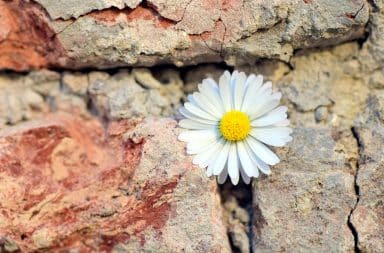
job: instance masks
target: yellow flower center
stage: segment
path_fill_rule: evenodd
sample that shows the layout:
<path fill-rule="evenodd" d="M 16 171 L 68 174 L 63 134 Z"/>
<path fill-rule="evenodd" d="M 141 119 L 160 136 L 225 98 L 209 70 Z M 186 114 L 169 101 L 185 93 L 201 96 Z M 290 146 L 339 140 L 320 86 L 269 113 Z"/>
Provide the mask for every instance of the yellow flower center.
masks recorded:
<path fill-rule="evenodd" d="M 246 138 L 249 133 L 251 129 L 251 126 L 249 117 L 244 113 L 240 111 L 234 110 L 233 110 L 226 113 L 225 113 L 220 122 L 220 131 L 223 137 L 228 141 L 240 141 Z"/>

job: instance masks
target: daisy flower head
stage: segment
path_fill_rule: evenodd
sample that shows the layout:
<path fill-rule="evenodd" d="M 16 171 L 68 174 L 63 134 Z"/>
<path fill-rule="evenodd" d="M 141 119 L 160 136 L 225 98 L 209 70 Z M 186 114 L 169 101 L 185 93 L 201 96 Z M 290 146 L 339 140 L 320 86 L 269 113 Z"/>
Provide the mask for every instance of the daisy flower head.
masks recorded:
<path fill-rule="evenodd" d="M 224 183 L 228 175 L 235 186 L 238 182 L 240 175 L 246 184 L 249 184 L 251 177 L 259 177 L 259 171 L 267 175 L 271 173 L 270 166 L 278 163 L 279 159 L 275 153 L 269 149 L 267 145 L 278 147 L 283 146 L 293 138 L 289 135 L 293 132 L 288 126 L 289 122 L 287 118 L 287 107 L 279 106 L 281 93 L 272 91 L 272 82 L 263 82 L 263 77 L 259 75 L 251 75 L 247 76 L 242 72 L 235 71 L 231 74 L 226 70 L 219 80 L 219 85 L 212 78 L 204 79 L 198 87 L 199 91 L 187 96 L 188 100 L 179 111 L 186 118 L 179 121 L 179 126 L 188 130 L 179 134 L 179 140 L 187 142 L 187 153 L 195 155 L 192 162 L 202 168 L 207 168 L 207 176 L 217 175 L 219 184 Z"/>

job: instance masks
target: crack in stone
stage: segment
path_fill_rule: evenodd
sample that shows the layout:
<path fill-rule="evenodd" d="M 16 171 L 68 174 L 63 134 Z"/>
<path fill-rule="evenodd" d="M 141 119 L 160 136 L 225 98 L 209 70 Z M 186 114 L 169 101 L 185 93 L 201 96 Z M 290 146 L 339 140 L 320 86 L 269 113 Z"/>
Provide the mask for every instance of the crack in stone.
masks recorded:
<path fill-rule="evenodd" d="M 182 21 L 184 18 L 186 11 L 189 6 L 193 1 L 194 0 L 190 0 L 186 6 L 185 7 L 181 18 L 178 22 Z"/>
<path fill-rule="evenodd" d="M 220 47 L 220 49 L 219 53 L 220 57 L 224 58 L 223 53 L 223 49 L 226 35 L 227 31 L 227 27 L 225 23 L 222 19 L 223 6 L 223 2 L 221 0 L 220 12 L 218 20 L 215 22 L 221 21 L 224 27 L 224 31 Z"/>
<path fill-rule="evenodd" d="M 353 212 L 354 212 L 358 205 L 360 198 L 360 191 L 359 186 L 357 182 L 357 178 L 359 171 L 359 158 L 356 164 L 356 172 L 354 180 L 354 186 L 356 197 L 356 201 L 354 206 L 350 212 L 349 216 L 348 214 L 348 219 L 347 224 L 353 235 L 354 239 L 354 252 L 356 253 L 360 253 L 361 251 L 359 247 L 359 241 L 358 232 L 351 220 Z M 356 128 L 352 127 L 351 130 L 354 138 L 355 138 L 358 145 L 358 155 L 360 159 L 361 142 L 357 131 Z"/>
<path fill-rule="evenodd" d="M 247 252 L 244 248 L 240 248 L 241 245 L 236 244 L 236 237 L 233 233 L 230 228 L 230 224 L 229 220 L 224 219 L 227 224 L 227 230 L 228 240 L 230 244 L 233 253 L 248 252 L 255 252 L 253 248 L 254 234 L 253 228 L 254 216 L 253 198 L 252 189 L 252 183 L 248 184 L 248 185 L 242 182 L 235 186 L 234 187 L 228 178 L 226 184 L 219 185 L 219 192 L 221 200 L 222 209 L 228 212 L 228 209 L 226 209 L 225 204 L 229 201 L 231 196 L 237 201 L 238 207 L 246 211 L 249 216 L 249 221 L 245 225 L 245 231 L 249 243 Z"/>
<path fill-rule="evenodd" d="M 73 20 L 69 19 L 65 21 L 71 20 L 71 23 L 66 26 L 62 29 L 54 34 L 54 38 L 55 37 L 63 32 L 68 28 L 74 24 L 76 20 Z"/>

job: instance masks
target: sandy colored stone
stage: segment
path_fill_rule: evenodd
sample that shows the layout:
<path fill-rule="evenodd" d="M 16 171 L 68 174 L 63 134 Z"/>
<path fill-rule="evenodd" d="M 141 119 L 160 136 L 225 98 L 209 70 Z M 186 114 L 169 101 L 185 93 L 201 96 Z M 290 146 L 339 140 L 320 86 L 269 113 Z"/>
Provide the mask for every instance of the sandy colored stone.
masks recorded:
<path fill-rule="evenodd" d="M 0 75 L 0 102 L 0 129 L 8 125 L 14 125 L 24 121 L 40 118 L 44 118 L 47 113 L 59 111 L 71 113 L 85 117 L 89 117 L 90 113 L 87 108 L 87 104 L 84 89 L 75 85 L 83 85 L 82 82 L 87 80 L 86 85 L 88 85 L 88 74 L 81 80 L 74 78 L 75 74 L 64 74 L 65 83 L 62 90 L 60 82 L 62 78 L 60 73 L 53 71 L 43 70 L 29 72 L 28 74 L 4 74 Z"/>
<path fill-rule="evenodd" d="M 365 71 L 368 72 L 383 71 L 384 59 L 384 50 L 382 46 L 384 42 L 384 36 L 383 32 L 384 22 L 384 0 L 375 0 L 371 2 L 370 23 L 370 34 L 367 40 L 364 44 L 360 53 L 360 61 Z"/>
<path fill-rule="evenodd" d="M 161 87 L 161 83 L 156 79 L 154 77 L 150 71 L 149 69 L 141 68 L 135 68 L 132 70 L 132 74 L 137 82 L 142 86 L 145 88 L 154 89 L 160 88 Z"/>
<path fill-rule="evenodd" d="M 25 84 L 31 86 L 31 89 L 36 92 L 40 94 L 44 97 L 52 97 L 59 93 L 60 91 L 60 81 L 61 77 L 60 73 L 54 71 L 43 69 L 44 70 L 32 71 L 28 73 L 28 74 L 23 81 Z M 13 85 L 11 82 L 9 85 Z"/>
<path fill-rule="evenodd" d="M 7 124 L 7 125 L 11 125 L 19 122 L 25 120 L 33 118 L 49 110 L 48 107 L 43 98 L 40 94 L 32 90 L 30 86 L 25 82 L 25 77 L 18 75 L 10 75 L 2 74 L 0 77 L 0 128 Z"/>
<path fill-rule="evenodd" d="M 282 162 L 272 168 L 272 174 L 267 177 L 262 177 L 253 181 L 254 225 L 254 251 L 259 252 L 354 252 L 354 239 L 351 231 L 348 226 L 348 218 L 357 200 L 354 188 L 354 172 L 353 163 L 338 144 L 340 136 L 333 130 L 325 128 L 295 128 L 292 142 L 285 148 L 277 151 Z M 348 145 L 356 145 L 353 138 Z"/>
<path fill-rule="evenodd" d="M 356 123 L 354 128 L 359 144 L 359 164 L 356 182 L 359 194 L 359 200 L 356 207 L 352 212 L 351 221 L 357 232 L 358 238 L 358 247 L 363 252 L 382 252 L 384 248 L 384 165 L 384 154 L 383 150 L 384 136 L 384 127 L 383 123 L 384 117 L 384 93 L 381 91 L 376 91 L 372 93 L 367 101 L 367 106 L 364 113 Z"/>
<path fill-rule="evenodd" d="M 251 244 L 250 245 L 250 240 L 249 236 L 250 232 L 248 226 L 248 224 L 250 221 L 249 213 L 243 208 L 239 206 L 238 202 L 234 196 L 227 193 L 229 195 L 223 204 L 224 208 L 224 218 L 226 222 L 227 226 L 228 234 L 234 247 L 240 251 L 238 252 L 245 253 L 249 253 Z"/>
<path fill-rule="evenodd" d="M 155 79 L 149 71 L 146 71 L 146 75 L 140 74 L 136 70 L 131 74 L 124 71 L 111 76 L 100 74 L 96 72 L 90 73 L 89 77 L 90 83 L 88 91 L 93 102 L 94 108 L 100 115 L 113 119 L 137 117 L 141 117 L 149 115 L 160 116 L 168 116 L 174 114 L 175 109 L 179 107 L 181 97 L 183 97 L 182 88 L 182 83 L 179 77 L 175 76 L 169 71 L 164 73 L 162 78 L 167 79 L 168 83 L 162 84 L 159 80 Z M 142 83 L 141 86 L 138 82 Z"/>
<path fill-rule="evenodd" d="M 176 126 L 176 122 L 168 119 L 147 119 L 141 122 L 129 121 L 111 122 L 105 131 L 97 120 L 86 120 L 65 114 L 48 115 L 43 121 L 34 121 L 0 131 L 0 176 L 2 180 L 0 187 L 0 235 L 1 247 L 17 248 L 24 252 L 39 250 L 45 251 L 86 252 L 96 251 L 133 252 L 230 252 L 225 227 L 222 220 L 222 211 L 215 181 L 206 177 L 204 171 L 192 165 L 190 158 L 186 157 L 184 144 L 176 139 L 179 130 Z"/>
<path fill-rule="evenodd" d="M 291 59 L 293 70 L 289 72 L 280 79 L 276 81 L 276 87 L 283 93 L 283 97 L 292 107 L 290 117 L 293 124 L 307 127 L 310 126 L 316 126 L 320 121 L 323 125 L 334 126 L 340 126 L 346 128 L 350 128 L 355 118 L 361 110 L 369 93 L 369 89 L 364 80 L 364 74 L 361 72 L 360 65 L 356 59 L 359 52 L 357 43 L 348 43 L 325 50 L 306 51 L 298 54 Z M 322 110 L 325 114 L 321 117 L 318 110 Z"/>
<path fill-rule="evenodd" d="M 243 63 L 252 63 L 262 58 L 289 61 L 295 49 L 333 45 L 341 42 L 363 37 L 364 29 L 369 17 L 369 4 L 365 0 L 349 1 L 294 1 L 290 0 L 278 1 L 205 1 L 201 0 L 187 1 L 162 1 L 154 0 L 145 2 L 137 0 L 63 1 L 41 0 L 34 2 L 23 0 L 4 1 L 0 6 L 0 13 L 4 18 L 0 25 L 5 31 L 0 35 L 4 42 L 0 46 L 0 50 L 3 60 L 0 68 L 4 69 L 25 70 L 42 67 L 61 67 L 75 69 L 87 67 L 106 68 L 124 66 L 150 66 L 167 63 L 178 66 L 191 65 L 203 62 L 226 62 L 231 65 Z"/>
<path fill-rule="evenodd" d="M 63 89 L 68 92 L 74 94 L 82 96 L 85 96 L 86 94 L 89 83 L 88 80 L 88 74 L 78 73 L 65 72 L 62 76 L 62 81 Z"/>
<path fill-rule="evenodd" d="M 114 7 L 120 9 L 124 9 L 125 7 L 134 8 L 142 1 L 140 0 L 86 0 L 79 1 L 75 0 L 37 0 L 38 3 L 45 7 L 51 18 L 56 19 L 60 18 L 62 19 L 77 18 L 90 12 L 94 10 L 100 10 L 109 8 Z"/>
<path fill-rule="evenodd" d="M 174 21 L 179 21 L 183 19 L 185 17 L 187 8 L 191 4 L 192 0 L 180 0 L 176 1 L 162 0 L 150 0 L 146 1 L 163 17 Z"/>

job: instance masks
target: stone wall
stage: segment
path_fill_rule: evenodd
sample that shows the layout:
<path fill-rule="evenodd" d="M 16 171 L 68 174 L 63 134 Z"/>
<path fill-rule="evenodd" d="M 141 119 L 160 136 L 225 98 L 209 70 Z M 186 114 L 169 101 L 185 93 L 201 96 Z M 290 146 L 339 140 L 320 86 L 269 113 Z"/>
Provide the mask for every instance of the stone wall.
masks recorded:
<path fill-rule="evenodd" d="M 0 252 L 65 251 L 100 252 L 384 252 L 384 246 L 384 48 L 384 1 L 331 1 L 220 1 L 141 1 L 137 0 L 95 1 L 7 0 L 0 3 Z M 198 83 L 207 76 L 217 79 L 225 69 L 264 74 L 283 95 L 283 102 L 288 108 L 294 139 L 287 147 L 275 149 L 282 161 L 272 168 L 272 174 L 254 179 L 251 187 L 226 185 L 218 187 L 214 178 L 207 178 L 203 171 L 192 165 L 190 156 L 185 155 L 184 144 L 176 140 L 179 130 L 175 123 L 181 116 L 176 112 L 188 94 L 195 91 Z"/>

